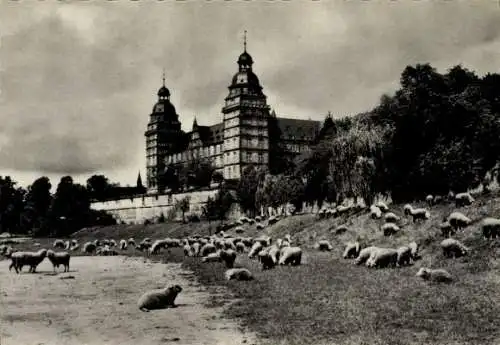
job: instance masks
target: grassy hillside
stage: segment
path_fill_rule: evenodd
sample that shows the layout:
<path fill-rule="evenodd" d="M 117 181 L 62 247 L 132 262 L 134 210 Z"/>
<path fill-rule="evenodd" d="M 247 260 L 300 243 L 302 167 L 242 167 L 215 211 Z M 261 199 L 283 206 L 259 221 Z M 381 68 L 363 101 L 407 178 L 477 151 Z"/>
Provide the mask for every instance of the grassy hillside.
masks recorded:
<path fill-rule="evenodd" d="M 278 267 L 272 270 L 261 271 L 257 263 L 242 255 L 237 258 L 237 265 L 249 268 L 257 276 L 254 282 L 225 282 L 223 275 L 225 268 L 220 264 L 202 264 L 199 258 L 184 258 L 180 249 L 163 254 L 162 259 L 168 261 L 181 261 L 199 277 L 200 281 L 216 290 L 218 286 L 227 285 L 235 296 L 216 295 L 212 303 L 217 304 L 226 302 L 234 296 L 238 299 L 227 307 L 227 317 L 239 317 L 245 324 L 258 333 L 265 344 L 489 344 L 500 344 L 500 267 L 498 258 L 500 253 L 500 240 L 488 241 L 481 237 L 478 221 L 487 215 L 500 217 L 500 197 L 479 198 L 474 205 L 457 209 L 475 221 L 472 225 L 454 236 L 471 248 L 470 256 L 458 259 L 444 259 L 438 243 L 442 240 L 438 226 L 443 217 L 456 210 L 453 204 L 445 204 L 432 207 L 430 220 L 415 224 L 403 216 L 402 205 L 391 205 L 391 211 L 401 216 L 401 232 L 393 237 L 384 237 L 379 229 L 383 220 L 372 220 L 366 211 L 351 217 L 320 220 L 315 215 L 300 215 L 286 218 L 263 230 L 247 225 L 243 236 L 253 236 L 263 233 L 277 238 L 289 234 L 305 250 L 304 265 L 297 267 Z M 364 243 L 390 247 L 396 247 L 414 240 L 422 246 L 422 259 L 409 267 L 377 270 L 353 265 L 352 261 L 340 258 L 346 241 L 358 240 Z M 73 236 L 82 240 L 97 238 L 144 238 L 181 237 L 192 233 L 208 234 L 208 224 L 202 223 L 184 225 L 175 223 L 144 226 L 119 226 L 83 230 Z M 457 280 L 449 285 L 430 283 L 418 279 L 415 274 L 421 266 L 447 269 Z M 325 253 L 314 251 L 313 246 L 318 239 L 329 239 L 334 247 L 332 252 Z M 345 224 L 349 231 L 336 235 L 335 227 Z M 48 240 L 39 241 L 42 245 L 52 243 Z M 140 252 L 129 251 L 129 255 L 136 255 Z M 30 246 L 29 240 L 23 246 Z"/>

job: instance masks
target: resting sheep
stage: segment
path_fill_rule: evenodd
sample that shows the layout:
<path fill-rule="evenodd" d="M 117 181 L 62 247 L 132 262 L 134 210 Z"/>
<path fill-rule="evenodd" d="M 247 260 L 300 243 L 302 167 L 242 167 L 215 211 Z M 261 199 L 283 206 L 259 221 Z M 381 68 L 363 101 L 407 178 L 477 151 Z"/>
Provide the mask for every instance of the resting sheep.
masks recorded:
<path fill-rule="evenodd" d="M 225 275 L 224 273 L 226 280 L 228 280 L 249 281 L 254 279 L 253 275 L 251 273 L 248 269 L 242 268 L 234 268 L 226 270 Z"/>
<path fill-rule="evenodd" d="M 320 240 L 319 242 L 315 244 L 314 248 L 317 250 L 322 251 L 330 251 L 334 248 L 333 247 L 328 240 Z"/>
<path fill-rule="evenodd" d="M 299 265 L 301 264 L 302 256 L 302 251 L 300 247 L 283 247 L 280 252 L 279 265 L 286 265 L 290 264 L 294 266 Z"/>
<path fill-rule="evenodd" d="M 237 255 L 236 251 L 232 250 L 233 249 L 229 249 L 227 250 L 222 250 L 220 253 L 220 257 L 221 259 L 225 264 L 227 268 L 232 268 L 234 267 L 234 263 L 236 259 Z"/>
<path fill-rule="evenodd" d="M 483 236 L 487 239 L 500 237 L 500 219 L 489 217 L 483 219 L 481 223 L 482 231 Z"/>
<path fill-rule="evenodd" d="M 448 219 L 447 219 L 450 224 L 455 230 L 459 230 L 466 227 L 471 223 L 471 219 L 465 216 L 463 213 L 459 212 L 454 212 L 449 215 Z"/>
<path fill-rule="evenodd" d="M 469 249 L 459 241 L 455 239 L 451 238 L 450 238 L 443 240 L 440 245 L 443 251 L 443 255 L 446 257 L 450 257 L 454 258 L 467 255 L 469 251 Z"/>
<path fill-rule="evenodd" d="M 475 200 L 471 195 L 470 193 L 459 193 L 455 195 L 455 199 L 456 207 L 471 205 Z"/>
<path fill-rule="evenodd" d="M 383 268 L 391 266 L 394 267 L 396 266 L 398 258 L 398 251 L 394 249 L 390 248 L 379 248 L 371 252 L 370 256 L 366 262 L 366 266 L 368 267 Z"/>
<path fill-rule="evenodd" d="M 441 282 L 448 283 L 453 281 L 453 279 L 450 273 L 443 269 L 432 269 L 424 267 L 420 268 L 416 275 L 416 276 L 420 277 L 425 280 L 437 282 Z"/>
<path fill-rule="evenodd" d="M 148 312 L 151 310 L 159 309 L 163 309 L 169 307 L 175 307 L 174 303 L 177 296 L 183 289 L 178 285 L 173 285 L 162 289 L 158 289 L 149 291 L 145 293 L 139 298 L 138 302 L 138 306 L 141 311 Z"/>
<path fill-rule="evenodd" d="M 221 261 L 221 257 L 219 252 L 213 252 L 202 258 L 202 262 L 206 263 L 215 262 L 219 262 Z"/>
<path fill-rule="evenodd" d="M 359 242 L 350 242 L 346 244 L 346 247 L 343 254 L 343 258 L 345 259 L 354 258 L 358 256 L 360 251 L 360 246 Z"/>
<path fill-rule="evenodd" d="M 383 232 L 384 236 L 390 236 L 396 234 L 400 229 L 396 224 L 392 223 L 386 223 L 382 225 L 381 229 Z"/>
<path fill-rule="evenodd" d="M 57 268 L 61 265 L 65 266 L 64 267 L 64 272 L 68 272 L 69 270 L 70 254 L 67 252 L 55 252 L 51 250 L 47 250 L 47 257 L 51 262 L 53 266 L 54 272 L 55 272 Z"/>
<path fill-rule="evenodd" d="M 373 252 L 379 248 L 374 246 L 370 246 L 365 248 L 360 251 L 358 256 L 355 262 L 356 265 L 360 265 L 366 262 Z"/>

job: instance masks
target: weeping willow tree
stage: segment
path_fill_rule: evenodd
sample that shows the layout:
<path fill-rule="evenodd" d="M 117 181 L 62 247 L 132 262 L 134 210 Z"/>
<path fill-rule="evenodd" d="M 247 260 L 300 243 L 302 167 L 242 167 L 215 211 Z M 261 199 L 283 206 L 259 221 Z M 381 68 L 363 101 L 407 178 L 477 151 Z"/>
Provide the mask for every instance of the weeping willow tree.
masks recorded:
<path fill-rule="evenodd" d="M 339 133 L 330 143 L 331 158 L 329 164 L 329 173 L 331 177 L 331 182 L 341 199 L 352 197 L 356 200 L 361 197 L 367 205 L 371 204 L 379 190 L 377 187 L 377 177 L 380 170 L 379 168 L 382 163 L 384 142 L 384 130 L 376 127 L 371 128 L 367 125 L 356 122 L 348 129 Z"/>

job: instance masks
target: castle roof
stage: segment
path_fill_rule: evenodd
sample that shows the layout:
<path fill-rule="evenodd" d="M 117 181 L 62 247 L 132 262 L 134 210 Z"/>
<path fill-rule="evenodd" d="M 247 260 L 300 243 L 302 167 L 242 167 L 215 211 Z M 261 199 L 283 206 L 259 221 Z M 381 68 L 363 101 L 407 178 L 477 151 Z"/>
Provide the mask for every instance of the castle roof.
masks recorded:
<path fill-rule="evenodd" d="M 297 140 L 304 139 L 311 139 L 316 137 L 319 132 L 321 128 L 321 122 L 313 120 L 307 120 L 287 118 L 282 118 L 278 117 L 277 120 L 278 126 L 281 130 L 283 139 L 293 139 Z"/>

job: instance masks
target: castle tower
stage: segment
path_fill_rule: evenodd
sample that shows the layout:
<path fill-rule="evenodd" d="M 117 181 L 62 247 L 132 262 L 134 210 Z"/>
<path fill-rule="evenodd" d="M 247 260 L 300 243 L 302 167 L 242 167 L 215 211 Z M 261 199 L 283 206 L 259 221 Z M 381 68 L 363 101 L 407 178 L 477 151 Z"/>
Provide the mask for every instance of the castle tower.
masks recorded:
<path fill-rule="evenodd" d="M 234 76 L 229 87 L 229 94 L 225 99 L 225 104 L 222 109 L 224 134 L 224 151 L 223 155 L 224 167 L 223 175 L 225 179 L 239 179 L 243 170 L 246 165 L 267 166 L 269 159 L 269 143 L 268 126 L 269 108 L 258 78 L 252 71 L 253 59 L 246 51 L 246 32 L 245 30 L 244 51 L 238 58 L 238 71 Z"/>
<path fill-rule="evenodd" d="M 181 124 L 179 121 L 179 117 L 174 106 L 170 102 L 170 91 L 165 85 L 165 77 L 163 74 L 163 85 L 158 91 L 158 100 L 153 108 L 145 134 L 146 140 L 146 153 L 147 187 L 150 192 L 155 192 L 162 191 L 161 180 L 159 179 L 165 168 L 164 157 L 175 150 L 180 140 L 181 133 Z"/>

